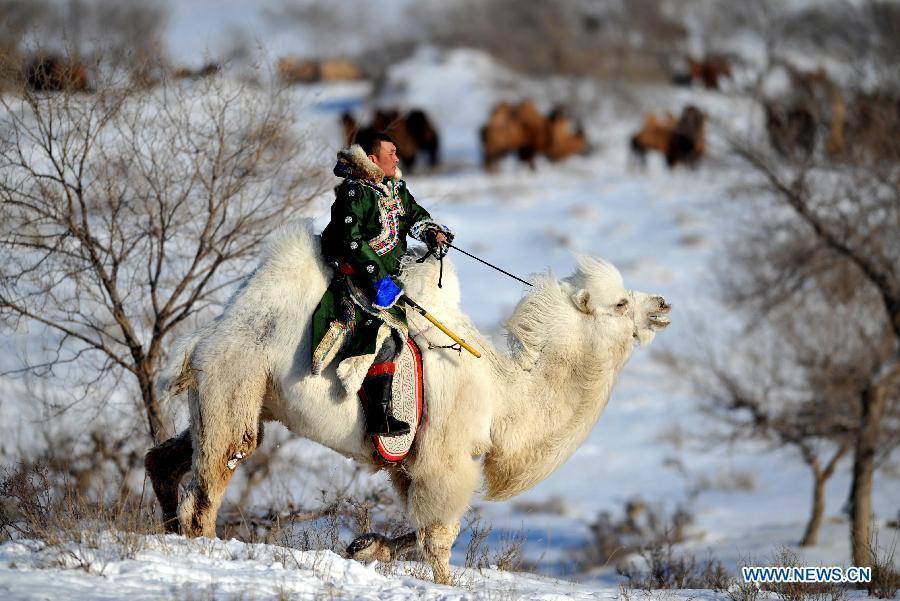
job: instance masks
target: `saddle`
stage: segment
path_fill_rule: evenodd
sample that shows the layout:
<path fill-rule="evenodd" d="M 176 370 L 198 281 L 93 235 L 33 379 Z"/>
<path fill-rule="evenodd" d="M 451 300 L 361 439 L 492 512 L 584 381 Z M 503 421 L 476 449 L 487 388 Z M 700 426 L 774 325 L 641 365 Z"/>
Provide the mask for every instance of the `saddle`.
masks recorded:
<path fill-rule="evenodd" d="M 424 394 L 422 361 L 420 349 L 412 337 L 408 337 L 395 362 L 395 369 L 392 387 L 392 415 L 397 419 L 410 423 L 410 433 L 398 436 L 372 436 L 376 453 L 386 462 L 395 463 L 404 459 L 409 452 L 418 429 L 423 420 L 423 398 Z M 357 392 L 365 412 L 368 410 L 368 400 L 361 386 Z"/>

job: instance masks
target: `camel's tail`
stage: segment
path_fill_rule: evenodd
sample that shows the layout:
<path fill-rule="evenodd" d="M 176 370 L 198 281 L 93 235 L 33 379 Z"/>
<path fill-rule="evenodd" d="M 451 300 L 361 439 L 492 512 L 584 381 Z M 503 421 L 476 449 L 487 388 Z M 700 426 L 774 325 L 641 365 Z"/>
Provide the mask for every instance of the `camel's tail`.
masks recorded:
<path fill-rule="evenodd" d="M 176 347 L 166 364 L 158 375 L 156 386 L 158 396 L 163 403 L 181 395 L 189 389 L 196 386 L 196 381 L 191 363 L 192 356 L 202 337 L 202 330 L 198 330 L 178 340 Z"/>

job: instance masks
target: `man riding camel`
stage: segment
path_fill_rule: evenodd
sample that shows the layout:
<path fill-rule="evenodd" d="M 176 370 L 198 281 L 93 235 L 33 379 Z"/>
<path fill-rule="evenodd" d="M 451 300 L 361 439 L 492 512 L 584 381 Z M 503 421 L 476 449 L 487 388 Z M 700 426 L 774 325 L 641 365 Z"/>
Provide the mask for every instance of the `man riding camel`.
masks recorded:
<path fill-rule="evenodd" d="M 367 402 L 367 432 L 374 435 L 398 436 L 409 432 L 410 425 L 391 416 L 391 405 L 394 362 L 405 342 L 401 337 L 407 330 L 405 313 L 398 303 L 404 293 L 397 280 L 401 270 L 401 260 L 407 249 L 406 235 L 410 235 L 423 242 L 440 257 L 447 252 L 446 244 L 454 238 L 448 228 L 433 221 L 429 213 L 416 202 L 401 178 L 395 144 L 386 133 L 376 133 L 357 140 L 357 144 L 339 152 L 333 174 L 345 180 L 335 189 L 336 199 L 331 208 L 331 220 L 321 234 L 322 255 L 335 269 L 333 278 L 313 316 L 312 372 L 318 373 L 339 354 L 343 357 L 377 354 L 361 386 Z M 379 327 L 384 323 L 390 327 L 391 333 L 376 350 Z"/>

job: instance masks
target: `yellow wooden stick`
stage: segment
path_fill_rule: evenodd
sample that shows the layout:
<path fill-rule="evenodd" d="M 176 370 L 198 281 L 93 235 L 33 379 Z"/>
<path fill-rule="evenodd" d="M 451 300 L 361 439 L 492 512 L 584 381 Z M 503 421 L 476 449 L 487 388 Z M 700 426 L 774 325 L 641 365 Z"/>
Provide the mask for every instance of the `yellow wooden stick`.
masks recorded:
<path fill-rule="evenodd" d="M 404 294 L 401 300 L 418 312 L 444 333 L 463 348 L 477 358 L 481 357 L 481 353 L 468 344 L 441 323 L 422 307 L 410 299 Z"/>

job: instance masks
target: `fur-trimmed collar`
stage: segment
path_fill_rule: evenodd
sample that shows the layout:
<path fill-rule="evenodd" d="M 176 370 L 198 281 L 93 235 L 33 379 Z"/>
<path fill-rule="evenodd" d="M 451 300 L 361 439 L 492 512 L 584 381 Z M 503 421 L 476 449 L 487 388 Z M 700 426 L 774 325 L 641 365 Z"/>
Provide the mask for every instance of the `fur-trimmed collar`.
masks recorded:
<path fill-rule="evenodd" d="M 337 155 L 337 162 L 332 172 L 339 177 L 367 180 L 379 185 L 385 178 L 385 174 L 381 168 L 370 160 L 360 145 L 355 144 L 350 147 L 339 151 Z M 398 182 L 402 176 L 399 166 L 391 179 Z"/>

